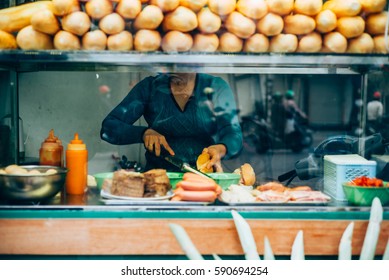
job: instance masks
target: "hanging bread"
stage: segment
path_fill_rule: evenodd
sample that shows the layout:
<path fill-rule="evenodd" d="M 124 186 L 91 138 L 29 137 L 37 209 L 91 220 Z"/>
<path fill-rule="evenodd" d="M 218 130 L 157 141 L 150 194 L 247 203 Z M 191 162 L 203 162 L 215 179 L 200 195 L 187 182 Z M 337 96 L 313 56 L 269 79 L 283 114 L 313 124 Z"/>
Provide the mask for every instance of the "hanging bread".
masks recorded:
<path fill-rule="evenodd" d="M 78 0 L 52 0 L 53 8 L 53 13 L 57 16 L 63 16 L 71 13 L 76 11 L 80 11 L 80 5 Z"/>
<path fill-rule="evenodd" d="M 161 43 L 161 47 L 163 51 L 168 52 L 184 52 L 188 51 L 192 48 L 193 44 L 193 39 L 191 35 L 190 34 L 174 30 L 167 32 L 163 37 Z"/>
<path fill-rule="evenodd" d="M 257 22 L 256 27 L 258 32 L 263 34 L 267 36 L 273 36 L 277 35 L 281 33 L 284 27 L 284 22 L 281 16 L 277 14 L 273 13 L 269 13 L 266 15 L 261 19 Z"/>
<path fill-rule="evenodd" d="M 235 10 L 236 6 L 236 0 L 209 0 L 208 2 L 208 6 L 212 12 L 221 16 L 225 16 L 231 13 Z"/>
<path fill-rule="evenodd" d="M 207 33 L 209 34 L 216 33 L 220 28 L 222 23 L 221 19 L 217 14 L 213 13 L 210 9 L 206 7 L 201 10 L 197 15 L 198 25 L 198 30 L 203 33 Z"/>
<path fill-rule="evenodd" d="M 280 34 L 271 38 L 270 42 L 270 46 L 269 48 L 270 52 L 285 53 L 294 52 L 297 50 L 298 44 L 298 39 L 296 35 L 292 34 Z"/>
<path fill-rule="evenodd" d="M 256 20 L 260 19 L 265 16 L 268 12 L 268 8 L 267 4 L 265 0 L 239 0 L 236 5 L 236 10 L 242 14 L 248 17 Z"/>
<path fill-rule="evenodd" d="M 197 12 L 201 10 L 207 4 L 208 0 L 180 0 L 180 6 L 183 6 L 188 8 L 195 12 Z"/>
<path fill-rule="evenodd" d="M 388 14 L 386 11 L 384 12 L 368 15 L 365 21 L 366 25 L 366 31 L 371 35 L 378 35 L 383 34 L 385 33 L 385 29 L 386 23 L 388 19 Z"/>
<path fill-rule="evenodd" d="M 322 52 L 337 53 L 342 53 L 346 52 L 347 48 L 347 39 L 339 32 L 334 31 L 323 35 L 323 47 Z"/>
<path fill-rule="evenodd" d="M 143 8 L 143 9 L 138 15 L 135 19 L 133 23 L 133 27 L 137 30 L 144 29 L 148 29 L 153 30 L 158 28 L 162 22 L 164 17 L 162 10 L 158 7 L 154 5 L 148 5 Z"/>
<path fill-rule="evenodd" d="M 52 40 L 52 37 L 49 35 L 33 29 L 32 25 L 30 25 L 25 27 L 18 32 L 16 36 L 16 40 L 17 44 L 21 49 L 26 50 L 39 50 L 52 49 L 54 48 Z"/>
<path fill-rule="evenodd" d="M 219 48 L 218 50 L 222 52 L 233 52 L 231 53 L 240 52 L 243 48 L 243 40 L 234 34 L 230 32 L 224 32 L 219 38 Z"/>
<path fill-rule="evenodd" d="M 238 12 L 235 12 L 235 11 L 228 15 L 225 22 L 225 26 L 228 31 L 234 34 L 243 39 L 249 38 L 251 36 L 255 33 L 256 27 L 255 23 L 252 19 L 245 16 Z"/>
<path fill-rule="evenodd" d="M 79 37 L 67 31 L 61 30 L 59 32 L 55 34 L 53 41 L 55 49 L 62 50 L 80 50 L 81 48 L 81 43 Z"/>
<path fill-rule="evenodd" d="M 131 33 L 125 30 L 124 30 L 119 33 L 112 35 L 108 36 L 107 41 L 107 49 L 113 51 L 129 51 L 133 49 L 133 37 Z"/>
<path fill-rule="evenodd" d="M 35 30 L 51 35 L 55 34 L 60 30 L 60 26 L 58 21 L 56 17 L 53 13 L 53 12 L 47 9 L 42 9 L 34 14 L 31 18 L 31 24 Z"/>
<path fill-rule="evenodd" d="M 103 31 L 99 30 L 94 30 L 88 32 L 83 35 L 82 40 L 82 49 L 87 50 L 93 50 L 97 51 L 101 50 L 105 50 L 107 45 L 107 36 Z"/>
<path fill-rule="evenodd" d="M 319 52 L 322 48 L 322 35 L 317 32 L 314 32 L 304 35 L 299 38 L 298 47 L 296 51 L 296 52 L 309 53 L 314 53 Z"/>
<path fill-rule="evenodd" d="M 85 10 L 88 15 L 93 19 L 100 19 L 109 14 L 113 12 L 113 6 L 110 0 L 89 0 L 85 5 Z"/>
<path fill-rule="evenodd" d="M 217 35 L 215 34 L 203 34 L 199 33 L 194 35 L 193 41 L 193 45 L 191 49 L 191 51 L 198 52 L 216 52 L 218 48 L 219 44 L 219 39 Z"/>
<path fill-rule="evenodd" d="M 301 35 L 310 33 L 314 30 L 316 26 L 316 22 L 315 21 L 312 17 L 301 14 L 296 14 L 292 15 L 289 15 L 285 17 L 284 18 L 284 30 L 283 28 L 284 33 L 290 34 Z"/>
<path fill-rule="evenodd" d="M 294 7 L 294 0 L 267 0 L 267 1 L 269 12 L 271 12 L 282 16 L 290 14 L 293 11 Z"/>
<path fill-rule="evenodd" d="M 140 12 L 142 8 L 141 1 L 139 0 L 120 0 L 117 5 L 115 11 L 125 19 L 135 19 Z"/>
<path fill-rule="evenodd" d="M 17 49 L 18 46 L 17 45 L 15 36 L 13 34 L 0 30 L 0 49 Z"/>
<path fill-rule="evenodd" d="M 315 18 L 316 24 L 316 30 L 320 32 L 321 33 L 327 33 L 333 31 L 337 26 L 337 17 L 333 11 L 329 10 L 323 10 L 317 14 Z"/>
<path fill-rule="evenodd" d="M 318 14 L 321 11 L 323 3 L 323 0 L 295 0 L 294 7 L 294 12 L 297 13 L 306 15 L 310 16 L 314 16 Z"/>
<path fill-rule="evenodd" d="M 362 6 L 362 10 L 366 13 L 368 14 L 373 13 L 377 13 L 382 12 L 385 7 L 387 1 L 385 0 L 359 0 Z"/>
<path fill-rule="evenodd" d="M 117 13 L 112 13 L 108 15 L 103 17 L 99 22 L 99 28 L 108 35 L 111 35 L 119 33 L 123 31 L 125 27 L 125 22 L 123 18 Z"/>
<path fill-rule="evenodd" d="M 161 44 L 161 36 L 159 32 L 155 30 L 151 30 L 144 29 L 137 31 L 134 37 L 134 49 L 138 51 L 156 51 L 160 48 Z"/>
<path fill-rule="evenodd" d="M 356 53 L 363 54 L 372 53 L 374 49 L 374 43 L 373 39 L 370 34 L 364 33 L 363 34 L 355 38 L 349 40 L 348 45 L 347 52 L 350 53 Z"/>
<path fill-rule="evenodd" d="M 150 0 L 149 3 L 150 5 L 154 5 L 159 7 L 163 12 L 170 12 L 174 10 L 179 6 L 180 2 L 180 0 Z"/>
<path fill-rule="evenodd" d="M 76 11 L 63 17 L 61 22 L 63 31 L 64 30 L 70 32 L 76 35 L 81 36 L 83 35 L 90 29 L 91 25 L 91 21 L 89 16 L 84 12 L 80 11 Z"/>
<path fill-rule="evenodd" d="M 188 8 L 181 6 L 180 6 L 172 12 L 165 15 L 164 19 L 162 24 L 164 31 L 174 30 L 184 32 L 188 32 L 194 30 L 198 25 L 197 17 L 195 13 L 191 10 Z"/>
<path fill-rule="evenodd" d="M 358 16 L 353 16 L 355 17 L 343 17 L 338 19 L 337 23 L 337 27 L 336 31 L 340 32 L 341 34 L 347 38 L 352 38 L 360 36 L 364 31 L 365 29 L 365 22 L 362 17 Z"/>
<path fill-rule="evenodd" d="M 328 9 L 334 12 L 339 19 L 339 17 L 350 16 L 355 16 L 359 14 L 361 12 L 362 6 L 359 0 L 332 0 L 324 2 L 322 10 L 323 9 L 324 10 Z"/>
<path fill-rule="evenodd" d="M 245 40 L 244 44 L 243 49 L 244 52 L 255 53 L 263 53 L 268 51 L 269 47 L 269 38 L 266 36 L 262 34 L 256 33 L 249 38 Z"/>

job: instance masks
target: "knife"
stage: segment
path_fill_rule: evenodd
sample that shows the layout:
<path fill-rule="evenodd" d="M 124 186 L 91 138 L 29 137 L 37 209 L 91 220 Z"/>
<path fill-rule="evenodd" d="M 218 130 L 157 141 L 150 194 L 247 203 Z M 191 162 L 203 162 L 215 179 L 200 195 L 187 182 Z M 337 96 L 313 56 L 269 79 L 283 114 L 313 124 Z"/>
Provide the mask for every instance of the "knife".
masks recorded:
<path fill-rule="evenodd" d="M 177 167 L 182 171 L 187 172 L 191 172 L 199 175 L 204 177 L 211 178 L 210 176 L 192 167 L 181 159 L 170 155 L 164 155 L 163 158 L 168 162 Z"/>

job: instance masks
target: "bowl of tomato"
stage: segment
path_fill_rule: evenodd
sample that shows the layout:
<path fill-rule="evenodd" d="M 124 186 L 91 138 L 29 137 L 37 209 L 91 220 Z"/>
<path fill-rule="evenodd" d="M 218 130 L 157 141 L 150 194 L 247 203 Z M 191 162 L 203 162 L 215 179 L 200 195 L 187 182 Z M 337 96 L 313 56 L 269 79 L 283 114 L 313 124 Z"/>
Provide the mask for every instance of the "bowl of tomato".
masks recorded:
<path fill-rule="evenodd" d="M 389 183 L 377 178 L 364 176 L 360 176 L 350 181 L 343 184 L 343 189 L 346 197 L 349 203 L 354 205 L 363 206 L 371 206 L 373 199 L 377 196 L 380 200 L 382 205 L 389 205 Z"/>

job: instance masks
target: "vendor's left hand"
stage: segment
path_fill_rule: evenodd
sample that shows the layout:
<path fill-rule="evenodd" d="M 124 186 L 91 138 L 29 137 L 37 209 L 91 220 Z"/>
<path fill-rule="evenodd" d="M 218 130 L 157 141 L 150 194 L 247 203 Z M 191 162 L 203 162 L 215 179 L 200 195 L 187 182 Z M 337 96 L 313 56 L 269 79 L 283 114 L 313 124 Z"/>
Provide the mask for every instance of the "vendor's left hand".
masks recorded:
<path fill-rule="evenodd" d="M 216 144 L 218 145 L 213 145 L 208 147 L 203 150 L 203 153 L 208 153 L 210 156 L 210 160 L 208 164 L 207 163 L 207 168 L 209 169 L 213 168 L 215 171 L 216 172 L 223 172 L 222 166 L 221 163 L 221 159 L 225 156 L 226 152 L 226 147 L 222 144 Z"/>

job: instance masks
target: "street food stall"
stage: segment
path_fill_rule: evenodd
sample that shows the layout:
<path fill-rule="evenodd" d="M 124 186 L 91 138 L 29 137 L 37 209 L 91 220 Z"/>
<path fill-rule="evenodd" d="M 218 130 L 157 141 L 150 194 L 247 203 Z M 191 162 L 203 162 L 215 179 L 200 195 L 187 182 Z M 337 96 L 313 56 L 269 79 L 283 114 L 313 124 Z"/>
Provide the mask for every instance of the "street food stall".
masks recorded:
<path fill-rule="evenodd" d="M 389 236 L 389 214 L 387 176 L 388 137 L 383 131 L 367 132 L 366 106 L 372 91 L 380 91 L 385 108 L 389 93 L 384 89 L 389 58 L 384 44 L 386 36 L 371 27 L 381 23 L 386 3 L 370 13 L 367 6 L 355 13 L 352 23 L 343 21 L 337 6 L 326 4 L 309 17 L 303 6 L 276 18 L 286 23 L 278 35 L 267 35 L 266 22 L 259 20 L 270 13 L 272 1 L 257 1 L 265 5 L 265 11 L 252 16 L 244 1 L 233 1 L 233 10 L 222 12 L 215 1 L 205 1 L 201 7 L 190 6 L 191 0 L 172 8 L 157 5 L 165 1 L 139 1 L 139 12 L 132 16 L 123 6 L 125 1 L 101 1 L 106 7 L 108 20 L 95 14 L 91 6 L 99 1 L 67 1 L 75 8 L 62 14 L 56 9 L 59 1 L 41 1 L 0 10 L 0 19 L 13 14 L 22 18 L 9 25 L 0 20 L 0 36 L 7 36 L 9 44 L 0 45 L 0 115 L 1 119 L 0 174 L 0 258 L 84 258 L 181 259 L 186 257 L 169 226 L 174 223 L 182 226 L 201 254 L 210 257 L 215 253 L 223 258 L 243 258 L 244 253 L 231 212 L 236 210 L 249 224 L 260 255 L 264 254 L 264 239 L 269 241 L 276 258 L 289 258 L 296 235 L 302 230 L 305 258 L 322 259 L 336 259 L 339 253 L 339 245 L 346 228 L 353 222 L 352 255 L 356 259 L 361 253 L 371 215 L 373 197 L 379 196 L 383 205 L 375 256 L 379 259 L 386 253 Z M 217 178 L 203 178 L 201 182 L 181 177 L 173 184 L 173 175 L 204 171 L 206 177 L 217 175 L 216 169 L 203 171 L 209 157 L 203 164 L 179 165 L 182 170 L 167 170 L 168 186 L 161 195 L 144 168 L 151 151 L 146 143 L 113 143 L 100 130 L 104 119 L 134 88 L 149 89 L 136 86 L 151 76 L 166 75 L 171 73 L 194 73 L 199 77 L 215 76 L 218 82 L 230 86 L 236 107 L 233 117 L 241 128 L 242 146 L 236 154 L 221 161 L 222 173 L 238 177 L 225 185 Z M 305 112 L 309 125 L 304 123 L 304 136 L 297 145 L 290 135 L 280 137 L 274 126 L 276 116 L 281 116 L 274 110 L 280 92 L 287 92 Z M 77 181 L 68 182 L 78 167 L 69 168 L 73 159 L 67 153 L 71 146 L 83 145 L 86 167 L 80 193 L 70 191 Z M 382 194 L 365 194 L 353 200 L 345 194 L 347 185 L 362 177 L 381 182 Z M 62 146 L 57 166 L 43 170 L 41 150 L 45 141 L 58 144 L 58 136 Z M 43 198 L 23 194 L 34 188 L 33 179 L 50 176 L 61 186 L 56 191 L 46 189 Z M 336 32 L 328 31 L 313 20 L 320 11 L 331 11 L 341 23 Z M 140 182 L 145 190 L 152 188 L 152 195 L 129 196 L 122 194 Z M 205 188 L 216 191 L 204 199 L 184 193 L 190 189 Z M 361 21 L 372 29 L 357 35 L 350 34 L 349 24 L 357 26 Z M 213 88 L 206 87 L 203 91 L 205 104 L 214 108 Z M 208 27 L 217 25 L 219 17 L 221 28 L 206 34 L 206 26 L 193 21 L 212 20 Z M 156 27 L 149 27 L 148 13 L 161 20 Z M 223 119 L 223 111 L 215 110 L 208 120 Z M 334 48 L 341 35 L 346 46 L 343 51 Z M 245 180 L 242 166 L 249 167 L 253 178 Z M 136 120 L 138 126 L 150 127 L 149 118 Z M 44 9 L 39 18 L 32 19 L 35 9 Z M 52 24 L 41 25 L 41 18 L 54 20 Z M 88 24 L 84 31 L 75 23 L 84 21 Z M 132 179 L 131 184 L 124 184 L 120 176 Z M 27 175 L 29 169 L 38 170 L 38 174 Z M 169 106 L 162 103 L 157 115 Z M 233 151 L 229 146 L 223 154 Z M 298 26 L 310 29 L 303 32 Z M 180 20 L 183 14 L 187 22 Z"/>

